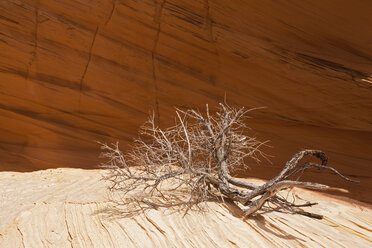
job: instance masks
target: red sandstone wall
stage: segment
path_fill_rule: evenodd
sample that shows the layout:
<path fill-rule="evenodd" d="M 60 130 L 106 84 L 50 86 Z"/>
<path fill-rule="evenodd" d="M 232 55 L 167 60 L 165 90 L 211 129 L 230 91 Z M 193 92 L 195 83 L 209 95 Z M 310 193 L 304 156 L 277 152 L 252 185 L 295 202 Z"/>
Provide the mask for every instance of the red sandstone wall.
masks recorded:
<path fill-rule="evenodd" d="M 303 1 L 183 0 L 152 1 L 148 0 L 64 0 L 60 1 L 2 0 L 0 4 L 0 170 L 32 170 L 56 167 L 96 167 L 99 150 L 94 141 L 120 140 L 124 150 L 137 132 L 138 128 L 146 119 L 151 109 L 156 109 L 162 126 L 172 120 L 173 106 L 202 107 L 206 102 L 213 106 L 226 95 L 229 103 L 250 107 L 266 106 L 267 108 L 254 113 L 250 125 L 261 139 L 269 139 L 273 148 L 266 151 L 275 156 L 272 161 L 278 167 L 301 148 L 320 148 L 330 156 L 330 163 L 346 174 L 361 179 L 361 185 L 344 184 L 352 191 L 354 197 L 372 200 L 371 192 L 372 162 L 371 144 L 372 136 L 372 2 L 340 0 Z M 272 175 L 277 169 L 265 164 L 246 173 L 266 177 Z M 330 178 L 332 186 L 342 182 L 328 175 L 323 178 L 316 172 L 309 176 L 325 180 Z"/>

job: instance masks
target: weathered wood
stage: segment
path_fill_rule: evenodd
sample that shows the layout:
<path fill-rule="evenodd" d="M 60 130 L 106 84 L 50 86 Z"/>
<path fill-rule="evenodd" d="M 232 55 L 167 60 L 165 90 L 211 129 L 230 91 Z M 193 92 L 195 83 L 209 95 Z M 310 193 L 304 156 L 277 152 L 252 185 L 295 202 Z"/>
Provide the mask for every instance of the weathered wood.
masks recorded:
<path fill-rule="evenodd" d="M 296 204 L 278 196 L 278 192 L 293 187 L 297 187 L 323 190 L 329 188 L 326 185 L 299 181 L 298 173 L 313 167 L 330 171 L 344 179 L 353 182 L 357 182 L 344 176 L 333 168 L 327 165 L 328 159 L 324 152 L 316 150 L 303 150 L 294 155 L 285 165 L 279 174 L 264 184 L 257 185 L 239 180 L 231 176 L 230 171 L 243 166 L 247 157 L 259 162 L 262 158 L 267 159 L 266 154 L 260 150 L 266 144 L 244 133 L 246 127 L 245 118 L 248 111 L 243 108 L 237 109 L 224 104 L 220 104 L 220 110 L 215 113 L 210 113 L 207 105 L 205 114 L 192 110 L 176 110 L 177 119 L 175 125 L 164 130 L 155 125 L 155 114 L 151 117 L 141 130 L 141 137 L 131 151 L 124 155 L 120 151 L 117 142 L 113 147 L 102 143 L 102 156 L 109 159 L 103 166 L 111 169 L 111 173 L 107 175 L 105 179 L 111 182 L 110 189 L 125 195 L 138 191 L 134 198 L 125 198 L 120 204 L 129 206 L 128 211 L 138 212 L 150 208 L 184 206 L 189 209 L 212 198 L 232 200 L 243 206 L 246 217 L 258 212 L 268 202 L 292 213 L 305 215 L 309 217 L 320 218 L 319 215 L 306 212 L 300 208 L 309 206 L 313 204 Z M 300 163 L 305 156 L 312 156 L 318 158 L 321 163 Z M 164 181 L 171 181 L 172 189 L 164 190 L 161 186 Z M 298 177 L 293 180 L 294 175 Z"/>

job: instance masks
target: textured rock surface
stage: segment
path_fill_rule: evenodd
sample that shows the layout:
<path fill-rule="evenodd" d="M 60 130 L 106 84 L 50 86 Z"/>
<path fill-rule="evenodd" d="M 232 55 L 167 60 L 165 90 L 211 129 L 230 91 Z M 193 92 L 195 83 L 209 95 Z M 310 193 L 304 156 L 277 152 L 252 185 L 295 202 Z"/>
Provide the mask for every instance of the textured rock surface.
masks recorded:
<path fill-rule="evenodd" d="M 172 106 L 200 107 L 206 103 L 214 105 L 226 95 L 231 103 L 250 107 L 267 106 L 265 110 L 257 111 L 250 123 L 263 139 L 269 139 L 274 149 L 269 150 L 274 165 L 281 165 L 293 154 L 302 148 L 316 148 L 324 150 L 330 157 L 331 164 L 345 174 L 362 181 L 359 185 L 343 184 L 355 199 L 372 202 L 372 176 L 370 144 L 372 137 L 372 30 L 371 1 L 328 0 L 322 1 L 298 1 L 184 0 L 109 0 L 63 0 L 59 1 L 41 0 L 1 0 L 0 5 L 0 170 L 30 170 L 58 167 L 94 167 L 97 163 L 98 146 L 93 141 L 120 140 L 125 149 L 151 109 L 155 109 L 161 124 L 166 125 L 172 118 Z M 264 167 L 248 172 L 261 177 L 272 176 L 277 170 Z M 315 173 L 310 176 L 324 182 L 328 179 Z M 341 182 L 332 180 L 333 187 Z"/>
<path fill-rule="evenodd" d="M 273 212 L 243 220 L 237 208 L 231 205 L 210 204 L 210 210 L 204 214 L 192 211 L 183 217 L 183 213 L 174 212 L 152 211 L 128 218 L 119 217 L 109 218 L 104 214 L 110 205 L 104 183 L 100 180 L 102 171 L 96 170 L 66 169 L 53 169 L 29 173 L 0 172 L 0 247 L 90 247 L 250 247 L 372 247 L 372 213 L 371 206 L 353 201 L 330 198 L 318 193 L 296 189 L 293 193 L 300 193 L 304 199 L 318 201 L 319 205 L 312 207 L 311 211 L 325 215 L 324 220 L 316 220 L 301 216 Z"/>

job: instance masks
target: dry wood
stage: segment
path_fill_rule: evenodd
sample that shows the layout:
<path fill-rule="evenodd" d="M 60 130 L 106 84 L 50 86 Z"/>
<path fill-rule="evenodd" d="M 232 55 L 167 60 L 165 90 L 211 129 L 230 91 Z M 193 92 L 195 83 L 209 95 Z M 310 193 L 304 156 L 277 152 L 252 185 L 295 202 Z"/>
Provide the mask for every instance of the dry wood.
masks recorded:
<path fill-rule="evenodd" d="M 328 157 L 322 151 L 314 150 L 303 150 L 294 155 L 285 165 L 282 171 L 275 177 L 264 184 L 257 185 L 234 178 L 230 173 L 239 168 L 246 168 L 250 159 L 258 162 L 262 159 L 267 159 L 267 155 L 260 149 L 267 142 L 261 142 L 245 133 L 246 129 L 245 120 L 247 113 L 254 109 L 234 108 L 224 104 L 220 104 L 220 108 L 216 113 L 211 114 L 207 104 L 205 115 L 193 109 L 185 110 L 176 109 L 176 121 L 175 125 L 166 129 L 162 129 L 155 125 L 154 115 L 142 127 L 140 132 L 141 138 L 136 140 L 132 150 L 124 155 L 120 150 L 117 143 L 112 145 L 102 144 L 102 157 L 109 159 L 103 166 L 111 169 L 105 179 L 111 182 L 110 189 L 121 194 L 121 204 L 126 206 L 127 213 L 143 211 L 150 208 L 184 206 L 188 209 L 213 199 L 228 199 L 236 202 L 245 208 L 245 214 L 248 216 L 258 211 L 268 202 L 274 205 L 279 209 L 315 218 L 321 218 L 322 216 L 306 212 L 301 208 L 314 205 L 315 203 L 295 204 L 278 195 L 280 191 L 293 187 L 299 187 L 315 189 L 327 189 L 329 186 L 308 182 L 299 181 L 299 173 L 311 168 L 324 169 L 332 172 L 344 179 L 353 182 L 357 182 L 344 176 L 332 167 L 327 166 Z M 299 164 L 304 156 L 312 156 L 320 159 L 320 164 L 310 162 Z M 166 181 L 167 185 L 163 186 Z"/>

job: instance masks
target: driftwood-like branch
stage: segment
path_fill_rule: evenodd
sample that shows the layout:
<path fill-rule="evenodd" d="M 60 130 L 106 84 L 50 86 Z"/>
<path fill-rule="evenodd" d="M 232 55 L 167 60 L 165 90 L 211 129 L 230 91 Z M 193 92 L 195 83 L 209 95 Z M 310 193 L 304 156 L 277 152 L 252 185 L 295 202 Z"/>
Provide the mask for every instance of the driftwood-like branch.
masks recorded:
<path fill-rule="evenodd" d="M 327 185 L 298 181 L 299 173 L 311 168 L 331 171 L 343 179 L 353 182 L 357 182 L 344 176 L 333 168 L 327 165 L 328 158 L 322 151 L 314 150 L 303 150 L 294 155 L 285 165 L 281 172 L 275 177 L 264 184 L 258 185 L 234 178 L 231 174 L 236 168 L 245 168 L 249 159 L 258 162 L 262 159 L 268 159 L 261 149 L 267 142 L 261 142 L 245 133 L 246 127 L 244 119 L 249 111 L 243 108 L 237 109 L 224 104 L 220 104 L 220 110 L 211 115 L 207 104 L 205 115 L 195 110 L 176 110 L 176 125 L 163 130 L 156 126 L 153 116 L 140 130 L 141 139 L 136 140 L 132 150 L 124 155 L 119 149 L 118 144 L 111 145 L 101 144 L 103 151 L 102 156 L 109 159 L 103 166 L 111 170 L 105 178 L 111 182 L 110 189 L 121 194 L 121 204 L 125 206 L 127 213 L 138 212 L 151 208 L 184 206 L 188 209 L 201 203 L 213 199 L 227 199 L 237 202 L 246 208 L 243 212 L 248 216 L 260 210 L 267 202 L 292 213 L 320 219 L 322 216 L 306 212 L 301 208 L 311 206 L 316 203 L 294 204 L 276 194 L 285 189 L 296 187 L 315 189 L 328 189 Z M 319 159 L 320 163 L 307 162 L 301 165 L 301 160 L 306 156 L 312 156 Z"/>

